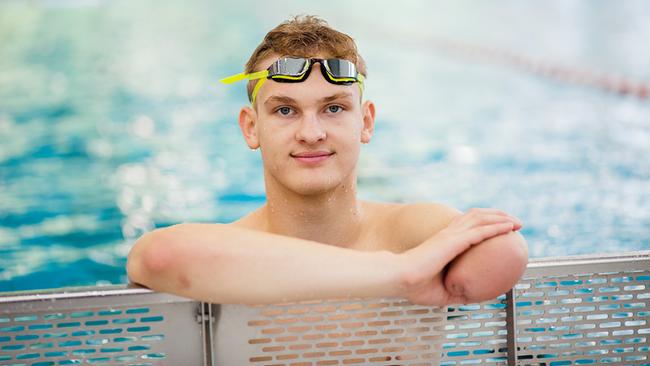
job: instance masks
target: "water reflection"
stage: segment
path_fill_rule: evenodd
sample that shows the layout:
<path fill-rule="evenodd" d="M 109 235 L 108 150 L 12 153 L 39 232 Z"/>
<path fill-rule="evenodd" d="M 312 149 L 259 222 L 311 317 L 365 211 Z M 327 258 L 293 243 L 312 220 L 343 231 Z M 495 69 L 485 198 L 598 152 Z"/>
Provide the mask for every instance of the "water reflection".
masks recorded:
<path fill-rule="evenodd" d="M 235 124 L 239 106 L 247 102 L 243 87 L 221 87 L 216 80 L 239 70 L 264 32 L 286 16 L 285 9 L 243 3 L 226 7 L 206 0 L 187 3 L 112 2 L 76 3 L 14 1 L 0 4 L 0 251 L 0 291 L 49 286 L 91 284 L 99 279 L 124 283 L 124 262 L 133 239 L 154 228 L 184 221 L 230 222 L 265 202 L 259 152 L 250 154 Z M 393 4 L 344 3 L 356 17 L 345 18 L 332 3 L 307 5 L 304 10 L 320 14 L 355 37 L 370 69 L 366 95 L 378 104 L 378 120 L 372 143 L 363 146 L 359 169 L 359 195 L 365 199 L 399 202 L 439 201 L 464 209 L 475 206 L 503 208 L 522 218 L 533 256 L 647 249 L 650 232 L 650 162 L 650 107 L 647 102 L 552 78 L 541 63 L 515 68 L 458 52 L 446 52 L 431 40 L 442 39 L 481 45 L 505 53 L 648 81 L 649 48 L 643 46 L 650 35 L 647 7 L 642 2 L 604 3 L 550 1 L 542 6 L 502 0 L 497 6 L 466 1 L 401 4 L 389 22 L 376 22 Z M 52 274 L 73 269 L 75 273 L 49 283 Z"/>

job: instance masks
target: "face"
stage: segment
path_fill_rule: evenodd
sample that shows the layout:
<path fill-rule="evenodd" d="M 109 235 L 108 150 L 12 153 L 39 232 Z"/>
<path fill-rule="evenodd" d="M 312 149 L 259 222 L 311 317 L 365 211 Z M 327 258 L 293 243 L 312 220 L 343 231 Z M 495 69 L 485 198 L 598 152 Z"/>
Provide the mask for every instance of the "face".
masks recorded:
<path fill-rule="evenodd" d="M 252 148 L 260 148 L 264 166 L 266 180 L 284 187 L 299 194 L 307 195 L 323 193 L 333 189 L 342 184 L 351 185 L 356 178 L 356 170 L 361 144 L 369 142 L 374 128 L 374 105 L 368 101 L 362 104 L 360 90 L 356 83 L 349 85 L 336 85 L 325 80 L 319 69 L 320 63 L 313 65 L 308 79 L 298 83 L 281 83 L 267 79 L 258 92 L 255 108 L 244 107 L 240 113 L 239 123 L 248 145 Z M 260 65 L 260 69 L 267 69 L 278 57 L 266 58 Z M 317 58 L 328 58 L 318 54 Z"/>

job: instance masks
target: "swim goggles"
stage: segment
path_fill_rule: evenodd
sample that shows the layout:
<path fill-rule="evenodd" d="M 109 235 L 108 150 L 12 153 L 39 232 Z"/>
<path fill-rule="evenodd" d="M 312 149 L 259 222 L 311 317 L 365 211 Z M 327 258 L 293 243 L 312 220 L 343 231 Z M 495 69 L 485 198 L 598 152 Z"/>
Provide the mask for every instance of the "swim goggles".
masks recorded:
<path fill-rule="evenodd" d="M 331 59 L 285 57 L 277 60 L 266 70 L 250 73 L 241 73 L 219 80 L 223 83 L 228 84 L 243 80 L 260 80 L 255 86 L 251 95 L 250 101 L 254 104 L 257 93 L 266 79 L 271 79 L 278 82 L 301 82 L 308 78 L 314 63 L 321 63 L 321 71 L 325 79 L 331 83 L 341 85 L 348 85 L 355 82 L 359 82 L 359 87 L 362 92 L 364 76 L 358 72 L 354 63 L 348 60 L 335 58 Z"/>

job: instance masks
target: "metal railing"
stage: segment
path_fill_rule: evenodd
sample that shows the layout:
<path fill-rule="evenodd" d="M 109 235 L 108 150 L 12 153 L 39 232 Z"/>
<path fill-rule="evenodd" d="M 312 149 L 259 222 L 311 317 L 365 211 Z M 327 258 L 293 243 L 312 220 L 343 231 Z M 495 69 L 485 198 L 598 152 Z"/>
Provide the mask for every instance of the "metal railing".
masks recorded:
<path fill-rule="evenodd" d="M 507 365 L 580 365 L 585 364 L 650 365 L 650 326 L 648 322 L 650 294 L 650 251 L 629 254 L 539 259 L 531 262 L 523 278 L 509 293 L 487 302 L 446 308 L 417 306 L 400 299 L 338 299 L 257 306 L 210 304 L 130 286 L 114 286 L 0 293 L 0 366 L 86 364 L 117 365 L 269 365 L 302 366 L 364 364 L 387 365 L 457 365 L 474 364 Z"/>

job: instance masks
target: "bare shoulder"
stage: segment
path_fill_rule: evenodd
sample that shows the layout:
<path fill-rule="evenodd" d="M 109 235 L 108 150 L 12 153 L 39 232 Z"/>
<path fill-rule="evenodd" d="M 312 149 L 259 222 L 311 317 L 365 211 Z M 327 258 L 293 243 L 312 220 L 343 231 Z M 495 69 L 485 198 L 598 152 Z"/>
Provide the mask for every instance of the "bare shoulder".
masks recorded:
<path fill-rule="evenodd" d="M 438 203 L 410 203 L 395 205 L 389 209 L 383 219 L 384 234 L 389 238 L 391 242 L 399 246 L 399 250 L 406 250 L 418 245 L 449 225 L 453 218 L 461 214 L 459 210 L 444 204 Z"/>
<path fill-rule="evenodd" d="M 249 229 L 254 230 L 263 231 L 263 222 L 260 217 L 261 213 L 261 207 L 255 210 L 232 222 L 224 225 L 241 228 Z"/>

